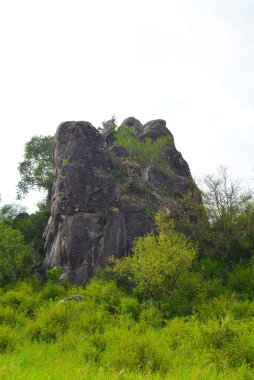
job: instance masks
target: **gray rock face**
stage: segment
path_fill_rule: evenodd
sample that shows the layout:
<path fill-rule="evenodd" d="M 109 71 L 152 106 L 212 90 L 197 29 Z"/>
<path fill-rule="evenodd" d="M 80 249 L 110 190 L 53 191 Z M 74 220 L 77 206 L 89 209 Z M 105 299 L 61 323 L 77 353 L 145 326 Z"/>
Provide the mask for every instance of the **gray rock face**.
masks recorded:
<path fill-rule="evenodd" d="M 45 242 L 45 251 L 44 268 L 48 269 L 57 266 L 63 266 L 63 275 L 73 282 L 80 283 L 86 282 L 104 266 L 110 256 L 121 257 L 127 255 L 131 248 L 135 237 L 143 235 L 153 230 L 154 226 L 150 213 L 163 208 L 164 203 L 163 196 L 174 197 L 187 192 L 194 186 L 187 163 L 183 159 L 180 153 L 174 148 L 165 155 L 165 159 L 173 170 L 172 175 L 151 170 L 149 176 L 149 185 L 142 182 L 142 171 L 139 164 L 128 159 L 125 149 L 114 144 L 109 121 L 101 135 L 89 122 L 65 122 L 58 127 L 54 140 L 54 183 L 52 193 L 52 200 L 51 215 L 44 233 Z M 142 140 L 148 137 L 156 139 L 170 133 L 166 126 L 166 122 L 162 120 L 155 120 L 143 125 L 136 119 L 132 117 L 124 120 L 123 124 L 134 129 L 136 136 Z"/>
<path fill-rule="evenodd" d="M 166 121 L 161 119 L 157 119 L 149 122 L 144 125 L 143 132 L 140 136 L 140 140 L 144 140 L 149 137 L 154 140 L 172 133 L 167 129 L 166 125 Z"/>
<path fill-rule="evenodd" d="M 82 295 L 78 294 L 76 295 L 74 295 L 61 300 L 60 302 L 63 303 L 70 301 L 72 301 L 79 302 L 83 300 L 83 299 Z"/>
<path fill-rule="evenodd" d="M 129 117 L 123 121 L 122 125 L 133 128 L 134 133 L 135 135 L 139 135 L 143 130 L 144 128 L 140 121 L 136 119 L 133 117 Z"/>

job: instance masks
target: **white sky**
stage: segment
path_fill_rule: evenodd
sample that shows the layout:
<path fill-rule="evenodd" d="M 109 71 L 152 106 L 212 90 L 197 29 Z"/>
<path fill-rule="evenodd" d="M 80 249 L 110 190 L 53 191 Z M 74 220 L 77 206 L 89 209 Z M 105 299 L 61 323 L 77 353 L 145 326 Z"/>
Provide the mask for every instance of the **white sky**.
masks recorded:
<path fill-rule="evenodd" d="M 194 176 L 212 172 L 221 164 L 227 165 L 233 176 L 248 181 L 253 177 L 254 105 L 254 0 L 53 0 L 0 0 L 0 113 L 1 117 L 0 168 L 2 203 L 15 202 L 16 186 L 19 179 L 17 167 L 22 158 L 25 143 L 35 134 L 53 135 L 59 123 L 68 120 L 87 120 L 97 127 L 104 121 L 115 115 L 119 124 L 125 117 L 134 116 L 144 123 L 155 118 L 164 118 L 175 137 L 177 147 L 188 162 Z M 31 209 L 38 197 L 34 194 L 27 197 L 24 203 Z"/>

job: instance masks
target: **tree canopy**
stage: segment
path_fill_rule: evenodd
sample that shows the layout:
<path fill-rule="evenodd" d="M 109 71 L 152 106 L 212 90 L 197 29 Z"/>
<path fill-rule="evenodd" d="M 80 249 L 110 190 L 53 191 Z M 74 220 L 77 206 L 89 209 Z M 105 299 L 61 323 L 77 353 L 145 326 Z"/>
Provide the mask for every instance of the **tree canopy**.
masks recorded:
<path fill-rule="evenodd" d="M 0 287 L 8 283 L 12 283 L 18 280 L 28 276 L 32 270 L 34 256 L 30 247 L 26 245 L 24 238 L 20 232 L 8 226 L 4 225 L 0 225 Z"/>
<path fill-rule="evenodd" d="M 52 163 L 53 159 L 52 154 L 52 144 L 53 138 L 50 136 L 34 136 L 26 143 L 25 147 L 24 160 L 20 163 L 18 168 L 20 175 L 21 179 L 17 186 L 17 198 L 22 199 L 32 189 L 43 190 L 47 190 L 47 191 L 51 188 L 53 180 L 53 172 Z"/>

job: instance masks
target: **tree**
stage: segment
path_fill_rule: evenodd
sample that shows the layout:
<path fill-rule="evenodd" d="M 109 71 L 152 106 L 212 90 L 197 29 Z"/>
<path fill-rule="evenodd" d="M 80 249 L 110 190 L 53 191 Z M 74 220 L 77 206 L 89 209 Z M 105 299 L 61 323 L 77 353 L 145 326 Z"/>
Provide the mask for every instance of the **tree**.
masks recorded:
<path fill-rule="evenodd" d="M 5 225 L 0 225 L 0 286 L 15 282 L 19 279 L 22 279 L 30 274 L 32 270 L 33 264 L 33 260 L 34 256 L 32 250 L 26 245 L 23 237 L 19 231 Z"/>
<path fill-rule="evenodd" d="M 20 231 L 24 238 L 26 243 L 37 253 L 37 263 L 39 267 L 43 256 L 43 250 L 45 243 L 42 237 L 44 231 L 47 223 L 50 216 L 50 211 L 51 211 L 49 202 L 45 201 L 37 204 L 38 210 L 34 213 L 31 214 L 25 213 L 18 214 L 13 220 L 10 226 Z"/>
<path fill-rule="evenodd" d="M 184 235 L 175 231 L 173 227 L 173 222 L 168 219 L 167 215 L 159 213 L 155 219 L 159 234 L 152 233 L 144 237 L 137 238 L 132 251 L 134 255 L 114 260 L 113 261 L 115 265 L 113 269 L 114 273 L 120 278 L 132 284 L 138 293 L 146 297 L 150 297 L 154 299 L 158 299 L 164 296 L 170 297 L 179 284 L 183 275 L 190 267 L 193 260 L 196 255 L 196 250 L 188 238 Z"/>
<path fill-rule="evenodd" d="M 142 164 L 142 176 L 144 182 L 148 182 L 149 177 L 149 173 L 152 168 L 158 170 L 167 172 L 171 170 L 168 163 L 165 159 L 164 152 L 172 149 L 173 145 L 173 141 L 171 135 L 164 136 L 155 140 L 146 137 L 145 141 L 140 141 L 133 133 L 133 128 L 128 128 L 125 126 L 121 126 L 116 133 L 116 143 L 121 146 L 127 149 L 130 158 L 131 158 Z"/>
<path fill-rule="evenodd" d="M 244 211 L 247 205 L 252 198 L 251 191 L 244 191 L 239 180 L 235 180 L 229 177 L 228 171 L 227 167 L 219 166 L 217 175 L 206 175 L 203 180 L 202 188 L 203 192 L 203 200 L 208 212 L 209 219 L 212 224 L 217 223 L 219 219 L 225 223 L 230 220 L 231 222 Z"/>
<path fill-rule="evenodd" d="M 230 178 L 226 167 L 220 166 L 217 175 L 206 175 L 203 180 L 201 186 L 203 193 L 203 201 L 207 211 L 208 219 L 210 223 L 210 241 L 218 258 L 223 259 L 237 260 L 250 254 L 246 246 L 246 232 L 254 228 L 253 221 L 253 202 L 252 193 L 243 189 L 239 180 L 235 180 Z"/>
<path fill-rule="evenodd" d="M 18 204 L 13 204 L 15 203 L 11 204 L 5 204 L 1 207 L 0 208 L 0 223 L 9 225 L 11 227 L 14 221 L 17 216 L 22 214 L 22 215 L 26 214 L 26 208 Z"/>
<path fill-rule="evenodd" d="M 18 168 L 21 178 L 17 186 L 17 198 L 20 199 L 24 197 L 32 189 L 45 190 L 50 191 L 53 181 L 53 169 L 52 164 L 53 160 L 52 149 L 52 144 L 53 138 L 50 136 L 33 136 L 25 145 L 24 160 L 20 163 Z"/>
<path fill-rule="evenodd" d="M 13 203 L 14 204 L 5 204 L 0 207 L 0 225 L 7 226 L 19 231 L 24 238 L 25 243 L 37 253 L 37 261 L 39 265 L 43 252 L 43 248 L 45 243 L 42 238 L 43 232 L 46 226 L 48 220 L 50 216 L 50 204 L 46 200 L 37 204 L 38 209 L 35 213 L 29 214 L 26 212 L 26 208 L 21 205 Z"/>

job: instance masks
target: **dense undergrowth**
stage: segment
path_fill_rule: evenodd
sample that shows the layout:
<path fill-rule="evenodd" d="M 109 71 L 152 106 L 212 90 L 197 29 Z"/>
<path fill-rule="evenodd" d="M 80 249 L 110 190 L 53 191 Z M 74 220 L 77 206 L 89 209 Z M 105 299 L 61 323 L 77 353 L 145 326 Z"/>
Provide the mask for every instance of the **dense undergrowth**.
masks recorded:
<path fill-rule="evenodd" d="M 195 288 L 195 296 L 187 295 L 181 296 L 182 289 L 173 297 L 172 302 L 165 305 L 151 300 L 142 300 L 124 287 L 118 285 L 108 274 L 93 279 L 85 288 L 58 284 L 51 280 L 41 287 L 35 278 L 1 291 L 0 300 L 0 379 L 139 379 L 254 379 L 254 303 L 251 296 L 247 299 L 236 293 L 222 292 L 217 283 L 209 284 L 199 278 L 199 290 Z M 77 293 L 83 296 L 83 300 L 78 302 L 74 301 L 60 302 L 63 298 Z M 181 303 L 188 303 L 187 296 L 193 309 L 191 315 L 187 310 L 182 310 Z M 188 286 L 195 286 L 198 281 L 192 273 Z M 210 297 L 204 287 L 213 288 L 214 295 Z M 204 301 L 204 291 L 207 297 Z"/>

